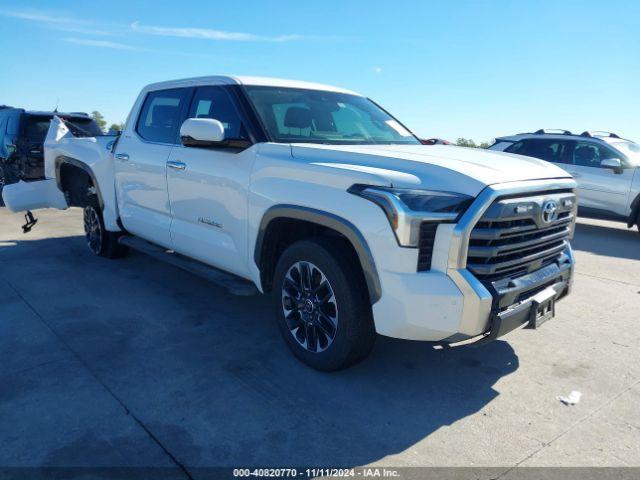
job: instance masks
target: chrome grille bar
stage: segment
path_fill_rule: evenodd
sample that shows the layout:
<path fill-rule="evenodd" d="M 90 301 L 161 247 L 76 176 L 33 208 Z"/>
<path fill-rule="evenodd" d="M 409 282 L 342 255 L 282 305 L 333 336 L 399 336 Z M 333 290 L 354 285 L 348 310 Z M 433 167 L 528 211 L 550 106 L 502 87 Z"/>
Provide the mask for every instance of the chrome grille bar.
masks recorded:
<path fill-rule="evenodd" d="M 567 247 L 575 217 L 575 194 L 570 191 L 557 192 L 549 191 L 530 196 L 496 199 L 484 213 L 470 233 L 467 255 L 467 267 L 478 279 L 491 281 L 502 278 L 526 274 L 536 270 L 558 258 Z"/>

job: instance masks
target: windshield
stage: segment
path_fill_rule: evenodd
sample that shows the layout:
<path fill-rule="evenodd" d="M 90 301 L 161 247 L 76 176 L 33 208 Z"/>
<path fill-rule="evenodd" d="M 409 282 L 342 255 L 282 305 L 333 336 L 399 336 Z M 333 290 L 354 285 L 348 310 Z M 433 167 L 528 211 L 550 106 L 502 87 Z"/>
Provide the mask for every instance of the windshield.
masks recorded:
<path fill-rule="evenodd" d="M 619 142 L 615 143 L 610 144 L 623 153 L 634 166 L 640 166 L 640 145 L 632 142 Z"/>
<path fill-rule="evenodd" d="M 47 134 L 52 116 L 30 115 L 27 116 L 24 128 L 24 134 L 27 139 L 34 142 L 43 142 Z M 75 117 L 61 117 L 65 124 L 73 134 L 75 136 L 94 136 L 103 135 L 103 133 L 93 119 L 89 118 Z"/>
<path fill-rule="evenodd" d="M 419 140 L 396 120 L 371 101 L 363 97 L 341 93 L 302 89 L 256 86 L 245 86 L 246 91 L 271 139 L 276 142 L 293 143 L 352 144 L 362 145 L 367 144 L 420 144 Z"/>

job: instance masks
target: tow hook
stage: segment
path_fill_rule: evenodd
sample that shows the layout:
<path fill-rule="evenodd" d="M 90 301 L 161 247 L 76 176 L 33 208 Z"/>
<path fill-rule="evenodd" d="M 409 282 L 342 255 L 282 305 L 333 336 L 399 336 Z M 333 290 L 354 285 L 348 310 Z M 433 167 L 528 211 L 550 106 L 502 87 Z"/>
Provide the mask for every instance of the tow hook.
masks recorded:
<path fill-rule="evenodd" d="M 23 234 L 29 233 L 38 221 L 33 215 L 33 214 L 29 209 L 25 215 L 25 219 L 26 223 L 22 226 Z"/>

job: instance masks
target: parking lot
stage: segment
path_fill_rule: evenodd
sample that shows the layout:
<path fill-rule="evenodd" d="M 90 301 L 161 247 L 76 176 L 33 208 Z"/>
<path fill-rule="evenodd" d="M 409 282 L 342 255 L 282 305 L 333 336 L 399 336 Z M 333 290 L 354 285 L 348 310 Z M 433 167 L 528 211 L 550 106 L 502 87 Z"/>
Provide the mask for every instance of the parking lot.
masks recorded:
<path fill-rule="evenodd" d="M 281 341 L 265 297 L 235 297 L 199 278 L 137 253 L 112 261 L 94 257 L 84 243 L 80 210 L 39 212 L 39 224 L 27 236 L 21 233 L 22 216 L 0 210 L 0 466 L 175 466 L 186 476 L 197 476 L 197 466 L 483 466 L 510 469 L 515 466 L 640 466 L 640 235 L 622 224 L 580 218 L 574 243 L 578 265 L 572 294 L 557 305 L 557 317 L 537 331 L 519 330 L 488 346 L 435 350 L 428 344 L 379 338 L 371 356 L 355 368 L 332 374 L 318 373 L 297 362 Z M 583 399 L 575 406 L 564 406 L 555 397 L 580 390 Z"/>

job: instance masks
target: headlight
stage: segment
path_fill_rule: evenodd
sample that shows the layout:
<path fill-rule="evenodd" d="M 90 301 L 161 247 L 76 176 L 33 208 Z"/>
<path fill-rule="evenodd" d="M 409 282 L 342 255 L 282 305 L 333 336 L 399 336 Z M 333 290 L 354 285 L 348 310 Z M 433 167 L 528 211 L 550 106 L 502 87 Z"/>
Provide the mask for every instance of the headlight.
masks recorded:
<path fill-rule="evenodd" d="M 474 199 L 470 196 L 449 192 L 424 190 L 400 189 L 396 188 L 361 185 L 355 185 L 348 189 L 350 193 L 360 196 L 375 203 L 382 208 L 386 215 L 396 236 L 399 245 L 406 247 L 418 247 L 420 224 L 424 222 L 449 223 L 457 221 Z"/>

